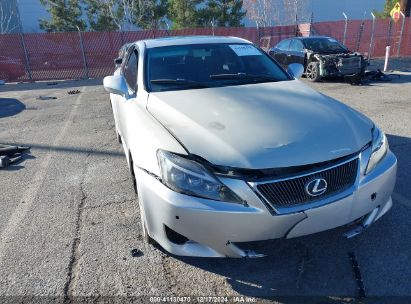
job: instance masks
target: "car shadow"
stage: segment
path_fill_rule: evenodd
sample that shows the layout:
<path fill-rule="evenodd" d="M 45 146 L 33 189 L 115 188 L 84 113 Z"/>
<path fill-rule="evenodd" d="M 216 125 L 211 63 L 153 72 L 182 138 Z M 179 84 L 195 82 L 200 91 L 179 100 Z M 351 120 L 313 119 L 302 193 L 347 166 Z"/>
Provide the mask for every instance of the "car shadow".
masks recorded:
<path fill-rule="evenodd" d="M 26 107 L 22 102 L 16 99 L 12 98 L 0 98 L 0 118 L 4 118 L 6 117 L 15 115 L 23 111 Z"/>
<path fill-rule="evenodd" d="M 252 249 L 259 253 L 267 254 L 265 258 L 253 259 L 237 259 L 199 258 L 171 256 L 159 247 L 175 263 L 181 262 L 209 273 L 221 276 L 233 291 L 241 295 L 266 299 L 287 303 L 353 303 L 358 295 L 358 285 L 348 253 L 353 251 L 358 259 L 366 290 L 374 295 L 403 296 L 411 296 L 411 287 L 401 278 L 411 274 L 411 267 L 404 266 L 404 260 L 411 259 L 411 245 L 403 237 L 411 233 L 408 221 L 411 214 L 411 193 L 407 184 L 411 177 L 411 138 L 388 134 L 388 139 L 391 149 L 398 158 L 398 180 L 393 196 L 393 209 L 363 233 L 352 239 L 341 237 L 349 228 L 345 226 L 311 235 L 290 239 L 281 239 L 240 244 L 242 249 Z M 185 273 L 176 279 L 178 284 L 190 285 L 194 275 Z M 375 297 L 370 303 L 388 303 L 384 297 Z M 395 195 L 400 194 L 401 201 Z M 405 256 L 402 260 L 396 257 Z"/>

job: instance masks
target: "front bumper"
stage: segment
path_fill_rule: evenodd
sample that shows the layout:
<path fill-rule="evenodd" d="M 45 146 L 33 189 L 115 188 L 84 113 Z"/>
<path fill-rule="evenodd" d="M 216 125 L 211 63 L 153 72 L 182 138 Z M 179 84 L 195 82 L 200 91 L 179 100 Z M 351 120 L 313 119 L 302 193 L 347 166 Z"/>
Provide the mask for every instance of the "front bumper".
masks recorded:
<path fill-rule="evenodd" d="M 322 206 L 290 214 L 278 215 L 271 214 L 265 205 L 244 181 L 225 178 L 220 178 L 223 182 L 248 203 L 248 206 L 231 203 L 227 203 L 194 197 L 174 192 L 165 186 L 153 176 L 140 169 L 135 168 L 138 182 L 140 203 L 145 213 L 147 229 L 150 236 L 154 239 L 166 250 L 173 254 L 177 255 L 211 257 L 239 257 L 252 256 L 252 254 L 242 250 L 233 243 L 259 241 L 280 238 L 292 238 L 322 231 L 348 224 L 368 214 L 378 207 L 378 213 L 375 217 L 376 221 L 391 208 L 392 203 L 391 196 L 396 178 L 397 161 L 394 155 L 389 151 L 387 155 L 375 169 L 368 175 L 358 180 L 354 192 L 344 198 Z M 176 244 L 167 237 L 166 226 L 189 239 L 183 244 Z"/>

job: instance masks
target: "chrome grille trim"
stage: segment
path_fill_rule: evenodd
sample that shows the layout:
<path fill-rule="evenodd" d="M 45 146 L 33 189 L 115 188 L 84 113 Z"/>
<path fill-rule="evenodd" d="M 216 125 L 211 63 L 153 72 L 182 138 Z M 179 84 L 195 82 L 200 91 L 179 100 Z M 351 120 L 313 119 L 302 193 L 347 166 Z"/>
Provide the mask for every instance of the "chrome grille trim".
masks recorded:
<path fill-rule="evenodd" d="M 360 167 L 359 154 L 349 159 L 335 165 L 318 170 L 302 174 L 273 180 L 253 182 L 248 182 L 249 186 L 253 189 L 264 202 L 267 205 L 277 214 L 284 214 L 298 212 L 312 208 L 318 207 L 346 197 L 353 193 L 359 177 Z M 327 180 L 329 187 L 325 193 L 317 197 L 309 197 L 305 192 L 305 185 L 307 181 L 318 177 L 321 177 Z"/>

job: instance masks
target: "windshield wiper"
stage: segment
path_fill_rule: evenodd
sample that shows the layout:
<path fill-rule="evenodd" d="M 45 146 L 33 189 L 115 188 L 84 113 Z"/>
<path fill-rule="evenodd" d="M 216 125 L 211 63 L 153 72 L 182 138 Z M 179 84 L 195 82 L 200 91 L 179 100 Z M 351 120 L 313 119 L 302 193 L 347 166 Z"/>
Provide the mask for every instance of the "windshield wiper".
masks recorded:
<path fill-rule="evenodd" d="M 265 81 L 270 82 L 274 82 L 279 81 L 278 79 L 271 76 L 265 75 L 258 75 L 243 73 L 231 73 L 233 74 L 227 73 L 229 74 L 216 74 L 210 75 L 211 80 L 212 79 L 233 79 L 248 80 Z"/>
<path fill-rule="evenodd" d="M 175 78 L 177 79 L 156 79 L 150 80 L 151 83 L 156 84 L 169 84 L 184 85 L 188 85 L 192 87 L 205 88 L 209 87 L 209 86 L 201 82 L 179 78 Z"/>

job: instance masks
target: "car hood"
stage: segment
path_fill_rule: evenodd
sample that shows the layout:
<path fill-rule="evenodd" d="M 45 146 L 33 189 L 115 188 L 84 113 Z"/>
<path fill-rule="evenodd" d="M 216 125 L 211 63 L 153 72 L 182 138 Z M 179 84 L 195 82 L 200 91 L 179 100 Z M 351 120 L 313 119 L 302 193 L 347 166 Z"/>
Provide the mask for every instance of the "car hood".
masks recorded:
<path fill-rule="evenodd" d="M 213 88 L 171 91 L 150 93 L 147 106 L 148 111 L 168 129 L 185 147 L 191 153 L 197 155 L 216 165 L 229 166 L 237 168 L 258 169 L 296 166 L 317 163 L 334 159 L 351 154 L 358 151 L 371 140 L 372 122 L 362 114 L 335 100 L 319 93 L 297 80 L 288 81 Z"/>

